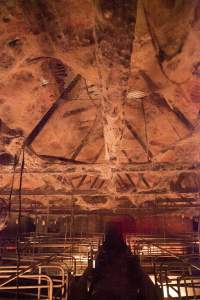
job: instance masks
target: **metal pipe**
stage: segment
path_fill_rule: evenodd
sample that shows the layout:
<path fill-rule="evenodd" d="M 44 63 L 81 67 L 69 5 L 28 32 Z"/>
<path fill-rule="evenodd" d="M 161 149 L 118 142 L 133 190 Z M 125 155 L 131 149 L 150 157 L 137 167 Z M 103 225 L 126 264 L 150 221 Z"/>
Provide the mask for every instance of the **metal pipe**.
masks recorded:
<path fill-rule="evenodd" d="M 171 256 L 184 263 L 184 264 L 186 263 L 193 268 L 194 268 L 200 271 L 200 267 L 197 266 L 193 264 L 189 263 L 188 263 L 183 259 L 176 255 L 172 252 L 159 246 L 155 244 L 151 244 L 155 246 L 156 246 L 156 247 L 164 252 L 168 253 Z"/>
<path fill-rule="evenodd" d="M 38 285 L 42 284 L 41 283 L 41 266 L 39 266 L 38 269 L 39 276 L 38 279 Z M 39 286 L 38 291 L 38 300 L 40 299 L 41 292 L 41 288 Z"/>
<path fill-rule="evenodd" d="M 48 290 L 48 300 L 53 300 L 53 284 L 52 280 L 49 276 L 45 275 L 19 275 L 19 278 L 37 279 L 41 276 L 41 279 L 45 280 L 50 284 L 46 285 L 39 285 L 41 286 L 35 285 L 26 285 L 20 286 L 22 285 L 14 286 L 5 286 L 5 285 L 0 287 L 0 290 L 7 290 L 24 289 L 30 289 L 47 288 Z M 3 276 L 1 275 L 0 277 L 3 278 L 9 278 L 9 275 L 5 275 Z"/>
<path fill-rule="evenodd" d="M 0 284 L 0 288 L 7 284 L 8 283 L 18 278 L 19 276 L 24 274 L 34 269 L 43 263 L 41 262 L 34 264 L 28 267 L 26 268 L 28 269 L 23 270 L 17 274 L 13 276 L 10 276 L 8 280 Z M 44 261 L 49 261 L 56 257 L 55 255 L 54 255 L 50 257 L 46 260 Z"/>

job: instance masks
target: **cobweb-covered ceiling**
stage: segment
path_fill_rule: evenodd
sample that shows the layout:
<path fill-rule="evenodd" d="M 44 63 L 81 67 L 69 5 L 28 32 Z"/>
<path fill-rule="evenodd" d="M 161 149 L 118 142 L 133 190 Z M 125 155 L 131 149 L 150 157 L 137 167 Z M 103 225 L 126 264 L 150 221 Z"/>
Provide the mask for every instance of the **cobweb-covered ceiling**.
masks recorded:
<path fill-rule="evenodd" d="M 108 210 L 124 212 L 147 211 L 153 210 L 160 212 L 168 210 L 176 214 L 198 214 L 200 185 L 199 169 L 200 159 L 200 122 L 199 118 L 200 104 L 200 8 L 199 1 L 175 0 L 130 0 L 125 1 L 33 0 L 28 1 L 0 0 L 0 195 L 1 199 L 8 201 L 13 179 L 13 164 L 19 159 L 16 169 L 11 206 L 13 210 L 17 210 L 20 167 L 22 156 L 20 149 L 24 148 L 25 160 L 22 189 L 24 212 L 33 213 L 35 203 L 42 209 L 49 206 L 66 212 L 72 203 L 80 210 Z"/>

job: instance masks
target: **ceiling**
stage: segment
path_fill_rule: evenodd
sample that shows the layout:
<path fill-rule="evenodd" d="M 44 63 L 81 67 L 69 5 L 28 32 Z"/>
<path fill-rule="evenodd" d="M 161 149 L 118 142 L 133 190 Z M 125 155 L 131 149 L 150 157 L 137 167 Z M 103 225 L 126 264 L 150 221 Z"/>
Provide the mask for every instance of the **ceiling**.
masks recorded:
<path fill-rule="evenodd" d="M 200 172 L 200 113 L 200 4 L 198 0 L 189 1 L 185 0 L 115 0 L 111 1 L 101 0 L 59 0 L 32 0 L 28 1 L 0 0 L 0 181 L 0 197 L 3 202 L 10 203 L 12 211 L 17 211 L 19 206 L 20 173 L 24 158 L 24 166 L 21 191 L 22 195 L 22 209 L 31 215 L 36 207 L 42 210 L 56 208 L 62 213 L 70 210 L 72 206 L 81 211 L 103 211 L 132 213 L 167 212 L 191 216 L 199 214 Z"/>

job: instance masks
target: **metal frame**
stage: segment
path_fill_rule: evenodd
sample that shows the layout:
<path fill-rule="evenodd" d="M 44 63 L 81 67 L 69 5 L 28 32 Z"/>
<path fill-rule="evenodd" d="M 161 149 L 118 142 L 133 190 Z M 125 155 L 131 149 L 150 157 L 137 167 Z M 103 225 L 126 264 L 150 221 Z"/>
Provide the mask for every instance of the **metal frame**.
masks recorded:
<path fill-rule="evenodd" d="M 179 286 L 182 290 L 185 283 L 187 288 L 191 290 L 191 283 L 188 277 L 194 281 L 196 294 L 197 294 L 197 282 L 198 276 L 191 277 L 194 270 L 200 271 L 200 267 L 196 263 L 199 256 L 194 253 L 193 249 L 195 246 L 198 251 L 198 235 L 189 233 L 171 237 L 141 236 L 127 235 L 127 243 L 134 254 L 139 255 L 142 267 L 148 269 L 148 274 L 154 274 L 153 280 L 156 285 L 162 287 L 169 299 L 174 294 L 178 295 L 180 300 L 182 296 L 179 292 Z M 58 267 L 62 278 L 58 280 L 53 280 L 53 287 L 60 287 L 64 293 L 64 280 L 71 271 L 75 275 L 82 275 L 82 271 L 87 267 L 89 262 L 95 261 L 95 256 L 103 239 L 103 235 L 95 235 L 88 237 L 65 238 L 56 234 L 46 234 L 42 236 L 33 236 L 25 237 L 21 245 L 21 262 L 33 262 L 32 266 L 29 266 L 28 270 L 21 266 L 19 275 L 32 272 L 33 269 L 37 269 L 39 273 L 38 275 L 42 276 L 45 270 Z M 11 256 L 6 259 L 16 260 L 16 255 L 14 247 L 11 252 Z M 39 300 L 41 293 L 40 286 L 37 290 Z M 33 263 L 41 258 L 45 260 L 39 263 Z M 41 283 L 41 279 L 38 276 L 38 287 Z M 47 256 L 54 254 L 50 259 Z M 51 262 L 51 266 L 45 262 Z M 141 247 L 146 246 L 145 250 Z M 57 255 L 54 255 L 56 250 Z M 13 280 L 13 275 L 10 279 Z M 1 266 L 0 273 L 1 275 Z"/>
<path fill-rule="evenodd" d="M 47 284 L 45 285 L 38 284 L 36 285 L 26 285 L 8 286 L 0 286 L 0 290 L 10 290 L 27 289 L 37 289 L 46 288 L 48 291 L 48 298 L 45 300 L 53 300 L 53 284 L 52 280 L 49 276 L 45 275 L 20 275 L 17 277 L 21 278 L 30 279 L 37 279 L 39 282 L 39 278 L 42 283 L 42 280 L 46 280 Z M 9 275 L 0 275 L 0 278 L 3 279 L 9 278 Z M 10 283 L 10 282 L 11 281 L 7 282 Z"/>
<path fill-rule="evenodd" d="M 200 276 L 195 276 L 189 275 L 191 276 L 184 276 L 177 278 L 178 296 L 180 300 L 184 298 L 186 300 L 187 300 L 191 299 L 191 295 L 193 300 L 194 299 L 200 299 Z M 198 290 L 198 293 L 195 292 Z"/>
<path fill-rule="evenodd" d="M 61 293 L 63 297 L 64 295 L 66 280 L 66 278 L 64 269 L 61 265 L 57 264 L 52 264 L 54 265 L 41 265 L 37 266 L 38 270 L 38 274 L 39 276 L 38 281 L 38 285 L 41 285 L 42 276 L 47 274 L 43 274 L 42 271 L 43 270 L 51 269 L 56 270 L 56 269 L 60 272 L 61 276 L 60 274 L 61 279 L 52 279 L 53 287 L 54 288 L 61 288 Z M 17 266 L 0 266 L 0 279 L 1 277 L 2 279 L 1 274 L 15 274 L 18 272 L 16 271 L 22 271 L 25 269 L 27 269 L 27 266 L 20 266 L 19 270 L 17 268 Z M 41 289 L 43 287 L 38 287 L 38 299 L 40 299 Z M 32 271 L 33 270 L 26 270 L 25 273 L 28 273 Z M 50 277 L 49 275 L 46 276 Z M 58 284 L 54 283 L 57 282 Z M 1 284 L 0 287 L 1 289 Z"/>

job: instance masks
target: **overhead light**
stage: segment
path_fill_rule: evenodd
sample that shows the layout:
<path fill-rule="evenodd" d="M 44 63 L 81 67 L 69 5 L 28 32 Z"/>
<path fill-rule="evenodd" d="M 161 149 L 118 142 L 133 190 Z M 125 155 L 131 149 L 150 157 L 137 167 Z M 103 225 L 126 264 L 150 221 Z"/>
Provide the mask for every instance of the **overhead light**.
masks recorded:
<path fill-rule="evenodd" d="M 136 90 L 132 90 L 134 91 L 129 91 L 127 94 L 127 99 L 131 100 L 132 98 L 132 100 L 137 99 L 141 99 L 149 95 L 149 94 L 142 91 Z"/>

